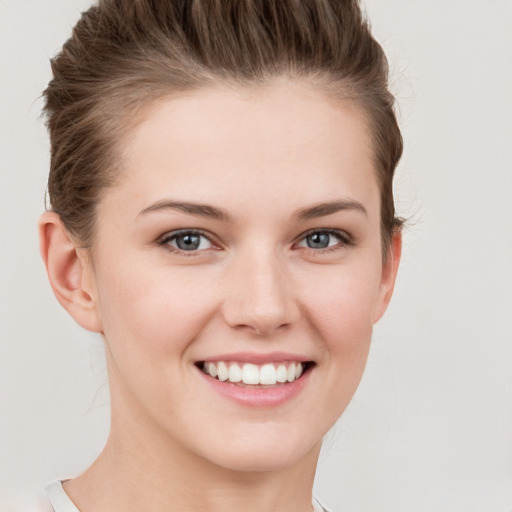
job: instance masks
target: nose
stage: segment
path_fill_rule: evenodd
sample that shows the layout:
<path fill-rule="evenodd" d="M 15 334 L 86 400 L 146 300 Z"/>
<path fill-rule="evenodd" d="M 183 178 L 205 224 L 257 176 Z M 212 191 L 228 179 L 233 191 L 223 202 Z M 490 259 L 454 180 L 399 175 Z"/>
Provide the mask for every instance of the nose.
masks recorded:
<path fill-rule="evenodd" d="M 247 257 L 241 256 L 238 262 L 229 268 L 228 287 L 228 295 L 223 305 L 223 312 L 225 320 L 231 327 L 261 336 L 266 336 L 290 326 L 299 319 L 300 311 L 296 300 L 294 287 L 285 264 L 274 254 L 260 254 Z"/>

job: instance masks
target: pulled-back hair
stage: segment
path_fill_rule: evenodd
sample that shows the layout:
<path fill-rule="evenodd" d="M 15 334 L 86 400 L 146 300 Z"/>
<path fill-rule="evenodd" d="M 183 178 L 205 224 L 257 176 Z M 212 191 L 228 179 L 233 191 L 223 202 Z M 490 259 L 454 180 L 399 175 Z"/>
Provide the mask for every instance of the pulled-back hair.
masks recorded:
<path fill-rule="evenodd" d="M 382 246 L 385 253 L 394 231 L 400 229 L 402 222 L 395 214 L 392 185 L 394 171 L 402 153 L 402 139 L 393 109 L 394 99 L 388 90 L 388 66 L 383 50 L 372 36 L 357 0 L 100 0 L 82 15 L 61 51 L 52 61 L 53 78 L 44 93 L 46 101 L 44 109 L 51 139 L 51 162 L 48 191 L 52 209 L 59 214 L 69 233 L 84 246 L 91 246 L 93 239 L 97 204 L 105 187 L 111 186 L 121 170 L 118 151 L 124 134 L 135 126 L 143 110 L 156 100 L 177 93 L 222 82 L 241 86 L 263 84 L 282 76 L 311 82 L 327 93 L 356 105 L 366 118 L 372 138 L 374 161 L 380 189 Z"/>

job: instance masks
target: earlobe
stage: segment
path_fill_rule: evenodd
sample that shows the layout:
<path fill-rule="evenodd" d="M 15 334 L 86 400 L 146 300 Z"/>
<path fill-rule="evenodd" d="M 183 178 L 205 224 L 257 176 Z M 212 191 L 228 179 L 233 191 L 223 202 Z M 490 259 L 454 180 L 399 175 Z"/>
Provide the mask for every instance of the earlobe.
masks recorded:
<path fill-rule="evenodd" d="M 401 257 L 402 245 L 402 233 L 399 231 L 392 235 L 392 238 L 386 259 L 383 264 L 379 295 L 379 300 L 374 315 L 374 324 L 384 315 L 392 296 Z"/>
<path fill-rule="evenodd" d="M 51 286 L 58 301 L 64 307 L 77 323 L 86 329 L 95 332 L 102 332 L 101 323 L 97 309 L 94 291 L 85 287 L 84 272 L 90 272 L 83 250 L 78 249 L 69 236 L 59 216 L 54 212 L 44 212 L 39 221 L 39 238 L 41 255 L 45 265 Z"/>

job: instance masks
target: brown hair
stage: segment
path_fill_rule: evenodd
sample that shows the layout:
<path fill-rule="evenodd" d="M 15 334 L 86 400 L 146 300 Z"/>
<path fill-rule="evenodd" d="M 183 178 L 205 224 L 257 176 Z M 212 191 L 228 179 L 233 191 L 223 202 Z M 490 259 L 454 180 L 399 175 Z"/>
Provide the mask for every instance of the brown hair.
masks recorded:
<path fill-rule="evenodd" d="M 242 85 L 264 83 L 275 77 L 284 76 L 312 81 L 326 91 L 356 104 L 367 118 L 372 135 L 375 164 L 381 193 L 381 225 L 383 252 L 387 251 L 393 232 L 401 228 L 402 220 L 395 216 L 392 184 L 394 171 L 402 153 L 402 139 L 393 109 L 394 99 L 388 90 L 388 66 L 383 50 L 372 36 L 357 0 L 101 0 L 84 12 L 61 51 L 52 61 L 53 78 L 44 93 L 46 101 L 44 109 L 51 138 L 51 163 L 48 190 L 52 209 L 59 214 L 69 233 L 85 246 L 91 246 L 94 233 L 95 211 L 103 189 L 113 184 L 120 169 L 117 149 L 125 132 L 134 126 L 138 114 L 153 101 L 173 93 L 192 89 L 221 81 Z"/>

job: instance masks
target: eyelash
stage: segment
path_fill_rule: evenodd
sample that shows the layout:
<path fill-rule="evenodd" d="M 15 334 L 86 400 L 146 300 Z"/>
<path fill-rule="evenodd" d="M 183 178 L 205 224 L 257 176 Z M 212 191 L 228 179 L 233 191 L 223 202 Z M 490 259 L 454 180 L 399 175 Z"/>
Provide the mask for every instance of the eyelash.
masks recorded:
<path fill-rule="evenodd" d="M 199 236 L 207 240 L 213 246 L 217 245 L 213 241 L 211 235 L 201 230 L 197 229 L 185 229 L 181 230 L 175 231 L 166 234 L 158 241 L 158 245 L 171 252 L 176 253 L 188 257 L 197 255 L 204 250 L 194 250 L 186 251 L 170 245 L 170 242 L 177 239 L 177 238 L 189 235 L 195 236 Z"/>
<path fill-rule="evenodd" d="M 312 249 L 314 248 L 305 247 L 305 249 L 308 249 L 314 253 L 319 253 L 323 254 L 333 252 L 339 250 L 343 248 L 349 247 L 354 245 L 354 241 L 352 237 L 347 233 L 345 231 L 329 229 L 314 229 L 301 235 L 297 243 L 299 243 L 305 240 L 310 236 L 316 234 L 327 234 L 337 238 L 339 242 L 331 246 L 324 248 Z"/>
<path fill-rule="evenodd" d="M 188 251 L 171 246 L 170 242 L 180 237 L 190 235 L 195 236 L 199 236 L 206 239 L 212 246 L 216 245 L 212 239 L 212 236 L 208 233 L 198 229 L 183 229 L 165 234 L 162 238 L 158 240 L 157 244 L 169 251 L 175 253 L 188 257 L 197 255 L 207 249 L 192 250 Z M 316 249 L 308 247 L 302 247 L 314 253 L 328 253 L 333 252 L 345 247 L 349 247 L 354 245 L 354 241 L 350 235 L 344 231 L 329 229 L 314 229 L 300 235 L 295 245 L 305 240 L 310 236 L 316 234 L 327 234 L 337 238 L 339 242 L 331 246 Z"/>

